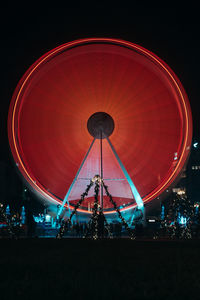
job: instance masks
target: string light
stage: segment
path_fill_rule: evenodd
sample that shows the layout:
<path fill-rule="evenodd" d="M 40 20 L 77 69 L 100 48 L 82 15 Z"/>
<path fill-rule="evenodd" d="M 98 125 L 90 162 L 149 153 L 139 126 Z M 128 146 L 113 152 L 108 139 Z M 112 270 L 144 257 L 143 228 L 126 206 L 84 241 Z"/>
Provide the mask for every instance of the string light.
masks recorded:
<path fill-rule="evenodd" d="M 109 193 L 108 188 L 104 183 L 102 180 L 102 183 L 105 190 L 106 194 L 109 198 L 109 199 L 117 213 L 118 213 L 119 217 L 120 218 L 122 222 L 125 227 L 125 228 L 128 232 L 128 233 L 131 238 L 131 239 L 135 239 L 134 233 L 133 232 L 130 227 L 129 227 L 127 223 L 121 214 L 120 210 L 118 208 L 116 203 L 113 199 L 111 194 Z"/>
<path fill-rule="evenodd" d="M 71 224 L 72 217 L 73 217 L 77 210 L 80 206 L 82 202 L 83 202 L 85 198 L 88 194 L 89 191 L 92 186 L 93 186 L 94 182 L 91 180 L 89 185 L 87 185 L 87 187 L 85 191 L 81 196 L 81 198 L 75 206 L 73 211 L 72 211 L 69 219 L 65 221 L 66 220 L 63 220 L 60 228 L 59 232 L 56 237 L 57 239 L 61 239 L 63 236 L 65 232 L 66 231 L 70 228 L 69 227 Z"/>

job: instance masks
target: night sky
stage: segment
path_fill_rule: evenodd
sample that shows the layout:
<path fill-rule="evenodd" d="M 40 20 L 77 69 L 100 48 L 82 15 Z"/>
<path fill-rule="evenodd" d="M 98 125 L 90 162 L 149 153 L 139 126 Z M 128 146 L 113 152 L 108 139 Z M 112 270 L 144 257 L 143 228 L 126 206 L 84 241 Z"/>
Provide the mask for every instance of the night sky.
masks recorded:
<path fill-rule="evenodd" d="M 31 3 L 25 8 L 18 3 L 7 7 L 1 7 L 1 16 L 0 20 L 1 30 L 1 105 L 0 116 L 1 120 L 0 133 L 0 140 L 1 144 L 0 151 L 0 198 L 6 198 L 8 189 L 11 194 L 9 201 L 13 201 L 17 194 L 21 182 L 14 168 L 7 140 L 7 115 L 10 101 L 13 92 L 19 80 L 32 63 L 46 52 L 64 43 L 77 39 L 87 37 L 107 37 L 120 38 L 140 45 L 155 53 L 169 65 L 181 81 L 188 95 L 192 110 L 194 125 L 194 139 L 198 140 L 200 136 L 199 127 L 200 112 L 199 87 L 199 75 L 200 63 L 199 59 L 200 47 L 200 28 L 198 8 L 191 5 L 187 6 L 188 2 L 182 2 L 181 6 L 168 4 L 164 6 L 161 1 L 159 6 L 145 6 L 145 1 L 140 4 L 126 6 L 124 1 L 120 4 L 107 5 L 102 2 L 97 3 L 93 6 L 86 6 L 84 2 L 74 4 L 74 8 L 70 3 L 62 7 L 59 3 L 54 2 L 55 7 L 50 5 L 41 7 Z M 12 186 L 13 195 L 10 191 Z"/>

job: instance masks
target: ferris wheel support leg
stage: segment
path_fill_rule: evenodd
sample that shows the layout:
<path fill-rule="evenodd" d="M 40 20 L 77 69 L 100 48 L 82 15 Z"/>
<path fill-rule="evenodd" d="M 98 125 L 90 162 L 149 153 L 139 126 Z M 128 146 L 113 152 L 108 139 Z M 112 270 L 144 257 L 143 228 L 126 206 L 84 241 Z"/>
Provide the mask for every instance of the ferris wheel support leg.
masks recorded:
<path fill-rule="evenodd" d="M 84 158 L 79 168 L 73 181 L 64 198 L 62 205 L 59 210 L 57 216 L 58 217 L 60 216 L 63 210 L 66 203 L 68 204 L 68 208 L 70 212 L 70 210 L 68 198 L 75 183 L 82 168 L 89 154 L 90 150 L 91 150 L 95 140 L 95 138 L 94 138 Z"/>
<path fill-rule="evenodd" d="M 126 169 L 122 163 L 116 151 L 109 138 L 107 136 L 106 138 L 117 160 L 127 180 L 131 189 L 133 195 L 136 201 L 139 210 L 140 209 L 143 213 L 144 207 L 144 205 L 142 199 L 133 182 Z"/>

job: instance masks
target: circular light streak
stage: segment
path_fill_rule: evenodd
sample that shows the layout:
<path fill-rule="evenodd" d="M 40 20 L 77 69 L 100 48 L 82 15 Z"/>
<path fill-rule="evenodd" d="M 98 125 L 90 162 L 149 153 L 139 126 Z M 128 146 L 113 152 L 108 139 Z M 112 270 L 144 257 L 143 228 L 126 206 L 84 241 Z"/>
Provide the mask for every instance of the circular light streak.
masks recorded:
<path fill-rule="evenodd" d="M 13 95 L 10 106 L 8 120 L 8 133 L 11 150 L 15 161 L 21 173 L 35 191 L 50 201 L 61 203 L 89 147 L 92 138 L 87 130 L 87 122 L 90 116 L 97 112 L 102 111 L 109 114 L 115 122 L 115 128 L 110 139 L 145 203 L 155 199 L 171 185 L 180 173 L 187 160 L 190 150 L 192 135 L 192 120 L 190 108 L 187 96 L 180 82 L 169 66 L 154 54 L 140 46 L 129 42 L 116 39 L 100 38 L 92 38 L 74 41 L 60 46 L 45 54 L 32 65 L 21 79 Z M 131 204 L 121 210 L 131 209 L 135 204 Z M 83 208 L 78 210 L 89 213 Z"/>

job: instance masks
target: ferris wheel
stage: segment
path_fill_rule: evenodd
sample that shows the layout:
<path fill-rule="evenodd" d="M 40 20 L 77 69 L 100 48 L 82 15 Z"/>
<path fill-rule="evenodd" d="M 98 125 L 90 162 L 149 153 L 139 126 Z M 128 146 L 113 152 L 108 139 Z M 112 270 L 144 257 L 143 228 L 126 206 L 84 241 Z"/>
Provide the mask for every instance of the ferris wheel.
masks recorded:
<path fill-rule="evenodd" d="M 154 54 L 140 46 L 123 40 L 107 38 L 90 38 L 73 41 L 60 46 L 45 54 L 34 63 L 23 76 L 14 92 L 10 106 L 8 120 L 8 134 L 11 151 L 17 166 L 20 172 L 36 193 L 50 201 L 61 205 L 60 213 L 65 206 L 72 210 L 79 199 L 81 194 L 94 176 L 98 174 L 107 186 L 121 212 L 136 207 L 143 207 L 145 203 L 152 201 L 165 192 L 178 176 L 186 163 L 190 150 L 192 135 L 192 120 L 190 108 L 187 96 L 179 80 L 170 67 Z M 115 212 L 103 188 L 100 195 L 100 204 L 104 212 L 110 214 Z M 81 205 L 77 210 L 84 213 L 91 213 L 93 192 L 91 189 Z"/>

